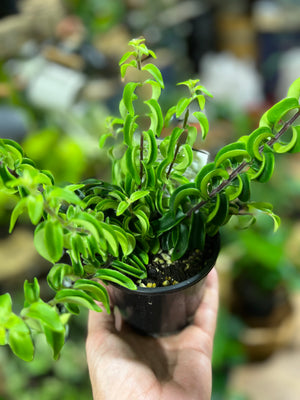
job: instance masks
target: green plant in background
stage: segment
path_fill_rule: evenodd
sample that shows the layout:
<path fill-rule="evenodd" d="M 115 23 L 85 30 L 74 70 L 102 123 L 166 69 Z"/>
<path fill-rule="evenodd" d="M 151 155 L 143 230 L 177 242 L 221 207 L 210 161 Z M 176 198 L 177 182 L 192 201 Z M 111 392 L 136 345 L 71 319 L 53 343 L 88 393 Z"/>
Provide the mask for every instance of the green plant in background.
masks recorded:
<path fill-rule="evenodd" d="M 114 26 L 121 18 L 124 14 L 125 10 L 124 2 L 120 0 L 111 1 L 101 0 L 88 0 L 83 2 L 79 0 L 66 0 L 65 2 L 68 8 L 82 19 L 82 20 L 92 33 L 97 33 L 105 31 Z"/>
<path fill-rule="evenodd" d="M 299 272 L 293 262 L 290 258 L 286 248 L 290 233 L 289 222 L 285 220 L 284 225 L 275 235 L 267 221 L 262 220 L 263 223 L 257 225 L 251 230 L 238 231 L 230 230 L 230 226 L 226 227 L 228 245 L 223 247 L 224 253 L 231 254 L 232 264 L 232 278 L 241 284 L 241 280 L 257 288 L 257 291 L 266 298 L 271 296 L 280 287 L 288 292 L 299 289 L 300 281 Z M 237 287 L 242 285 L 237 284 Z"/>
<path fill-rule="evenodd" d="M 203 248 L 206 236 L 212 236 L 235 215 L 240 218 L 244 226 L 251 226 L 257 212 L 272 216 L 276 230 L 281 220 L 273 213 L 271 204 L 251 201 L 251 181 L 268 182 L 274 170 L 276 153 L 297 152 L 300 148 L 300 126 L 294 124 L 299 115 L 300 78 L 291 85 L 287 97 L 273 106 L 262 116 L 259 127 L 253 132 L 222 148 L 213 161 L 202 167 L 196 164 L 193 148 L 198 131 L 190 122 L 190 114 L 199 121 L 204 140 L 210 128 L 203 109 L 210 94 L 196 79 L 179 83 L 187 88 L 187 96 L 182 98 L 163 115 L 159 100 L 164 84 L 160 70 L 148 60 L 156 54 L 147 48 L 143 39 L 135 39 L 130 42 L 131 49 L 120 60 L 121 76 L 125 77 L 128 68 L 133 68 L 138 75 L 147 74 L 146 78 L 125 84 L 120 106 L 120 117 L 107 119 L 108 132 L 99 139 L 102 147 L 107 141 L 112 162 L 112 183 L 93 178 L 80 183 L 56 186 L 51 172 L 37 169 L 32 159 L 27 159 L 18 143 L 3 138 L 0 143 L 0 164 L 1 190 L 8 194 L 18 194 L 20 200 L 11 214 L 10 233 L 22 212 L 27 211 L 31 222 L 35 225 L 34 240 L 37 251 L 53 264 L 46 278 L 55 295 L 47 302 L 41 298 L 38 280 L 24 283 L 25 302 L 19 316 L 13 312 L 11 296 L 7 293 L 0 297 L 0 343 L 9 345 L 14 353 L 25 360 L 32 360 L 34 353 L 33 332 L 43 332 L 53 351 L 54 359 L 58 357 L 65 340 L 66 326 L 71 314 L 78 314 L 81 306 L 101 312 L 100 301 L 108 314 L 110 310 L 106 284 L 113 282 L 133 290 L 147 274 L 147 265 L 151 254 L 155 254 L 161 249 L 169 252 L 173 261 L 179 259 L 188 251 Z M 180 121 L 172 130 L 170 135 L 158 141 L 164 127 L 168 126 L 174 116 Z M 151 88 L 151 95 L 146 100 L 139 95 L 144 87 Z M 188 178 L 190 169 L 197 169 L 193 180 Z M 281 138 L 286 132 L 289 138 L 285 143 Z"/>

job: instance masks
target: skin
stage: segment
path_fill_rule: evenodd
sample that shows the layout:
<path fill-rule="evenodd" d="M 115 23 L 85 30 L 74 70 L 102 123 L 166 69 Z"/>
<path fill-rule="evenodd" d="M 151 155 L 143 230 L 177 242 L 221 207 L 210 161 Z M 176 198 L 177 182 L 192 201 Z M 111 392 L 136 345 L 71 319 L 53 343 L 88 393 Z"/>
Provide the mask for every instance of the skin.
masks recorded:
<path fill-rule="evenodd" d="M 215 268 L 207 275 L 204 297 L 197 311 L 193 323 L 177 334 L 165 337 L 156 338 L 141 336 L 131 330 L 126 324 L 122 323 L 119 314 L 111 314 L 90 312 L 86 345 L 87 359 L 94 400 L 204 400 L 211 400 L 212 374 L 211 362 L 218 307 L 218 278 Z"/>

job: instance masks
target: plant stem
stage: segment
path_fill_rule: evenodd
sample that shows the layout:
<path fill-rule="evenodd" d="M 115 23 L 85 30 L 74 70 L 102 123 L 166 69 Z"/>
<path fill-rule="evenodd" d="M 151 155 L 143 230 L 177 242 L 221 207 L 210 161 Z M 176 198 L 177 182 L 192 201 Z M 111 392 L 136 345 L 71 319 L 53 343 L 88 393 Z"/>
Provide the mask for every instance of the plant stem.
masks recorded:
<path fill-rule="evenodd" d="M 300 110 L 294 114 L 283 126 L 275 136 L 269 140 L 266 144 L 269 146 L 271 146 L 279 140 L 280 138 L 288 129 L 295 121 L 300 115 Z M 263 146 L 261 146 L 259 150 L 261 153 L 263 150 Z"/>
<path fill-rule="evenodd" d="M 211 198 L 212 198 L 231 183 L 245 168 L 250 166 L 251 162 L 243 161 L 236 169 L 231 172 L 228 179 L 225 180 L 208 194 L 209 198 L 203 200 L 199 203 L 193 207 L 186 213 L 187 217 L 190 217 L 193 213 L 197 211 L 209 202 Z M 265 145 L 271 146 L 279 140 L 280 138 L 300 115 L 300 109 L 287 121 L 276 135 L 265 143 L 265 144 L 260 147 L 259 152 L 262 153 Z"/>

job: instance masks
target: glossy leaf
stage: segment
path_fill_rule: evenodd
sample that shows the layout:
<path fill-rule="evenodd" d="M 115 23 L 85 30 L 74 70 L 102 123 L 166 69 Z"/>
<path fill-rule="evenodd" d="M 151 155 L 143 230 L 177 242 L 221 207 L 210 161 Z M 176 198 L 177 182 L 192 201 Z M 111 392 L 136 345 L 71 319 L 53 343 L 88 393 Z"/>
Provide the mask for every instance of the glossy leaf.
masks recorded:
<path fill-rule="evenodd" d="M 290 86 L 288 90 L 287 97 L 293 97 L 297 99 L 299 102 L 300 92 L 300 77 L 294 81 Z"/>
<path fill-rule="evenodd" d="M 254 131 L 250 134 L 247 143 L 247 150 L 251 156 L 262 162 L 263 158 L 262 154 L 261 154 L 264 143 L 268 140 L 274 137 L 274 136 L 270 128 L 265 126 L 261 126 Z"/>
<path fill-rule="evenodd" d="M 243 202 L 247 202 L 250 198 L 250 178 L 248 174 L 247 173 L 243 173 L 239 175 L 242 182 L 242 190 L 238 197 Z"/>
<path fill-rule="evenodd" d="M 116 215 L 119 216 L 121 215 L 129 208 L 130 204 L 128 201 L 121 201 L 118 205 L 118 206 L 116 210 Z"/>
<path fill-rule="evenodd" d="M 192 250 L 196 249 L 203 250 L 205 243 L 205 238 L 206 234 L 205 227 L 205 220 L 201 212 L 196 212 L 198 213 L 193 214 L 191 218 L 192 218 L 191 223 L 191 230 L 189 240 L 189 249 Z"/>
<path fill-rule="evenodd" d="M 200 125 L 202 133 L 202 139 L 204 140 L 206 137 L 209 130 L 209 123 L 206 116 L 203 112 L 194 112 L 193 114 L 198 121 Z"/>
<path fill-rule="evenodd" d="M 299 104 L 298 99 L 297 99 L 293 97 L 288 97 L 278 102 L 267 111 L 264 113 L 260 120 L 260 122 L 259 126 L 267 126 L 271 128 L 281 120 L 285 115 L 288 112 L 295 109 L 299 109 Z"/>
<path fill-rule="evenodd" d="M 208 198 L 210 193 L 213 188 L 214 184 L 213 186 L 212 179 L 217 180 L 217 184 L 218 184 L 222 183 L 220 182 L 229 178 L 229 175 L 227 171 L 221 168 L 216 168 L 218 169 L 214 169 L 206 174 L 201 180 L 199 189 L 203 198 Z"/>
<path fill-rule="evenodd" d="M 207 222 L 209 222 L 213 225 L 220 226 L 226 221 L 229 211 L 229 200 L 227 195 L 223 193 L 221 193 L 217 196 L 215 208 L 211 214 L 208 218 Z"/>
<path fill-rule="evenodd" d="M 110 314 L 109 298 L 108 293 L 105 287 L 98 282 L 94 281 L 95 280 L 83 279 L 78 279 L 74 284 L 74 289 L 77 289 L 89 292 L 92 295 L 93 299 L 94 299 L 102 303 L 105 308 L 107 313 Z"/>
<path fill-rule="evenodd" d="M 118 260 L 114 260 L 111 264 L 112 267 L 125 274 L 130 275 L 134 277 L 139 279 L 143 279 L 146 278 L 147 275 L 144 270 L 142 270 L 126 263 Z"/>
<path fill-rule="evenodd" d="M 151 111 L 149 115 L 151 123 L 150 122 L 150 127 L 149 129 L 154 132 L 157 137 L 159 137 L 161 133 L 163 126 L 163 117 L 160 105 L 159 105 L 158 101 L 152 98 L 143 103 L 147 104 Z"/>
<path fill-rule="evenodd" d="M 40 194 L 36 196 L 28 196 L 27 201 L 28 213 L 31 221 L 34 225 L 38 224 L 42 217 L 44 209 L 44 200 L 42 194 Z"/>
<path fill-rule="evenodd" d="M 137 169 L 136 163 L 136 159 L 135 157 L 138 150 L 139 153 L 139 148 L 137 147 L 135 148 L 128 148 L 126 151 L 126 166 L 128 170 L 128 171 L 132 176 L 136 183 L 139 185 L 141 181 L 139 174 L 139 172 Z"/>
<path fill-rule="evenodd" d="M 180 240 L 178 240 L 174 248 L 172 253 L 171 260 L 174 261 L 180 259 L 185 253 L 188 247 L 189 241 L 189 230 L 188 226 L 184 223 L 179 224 L 179 236 Z"/>
<path fill-rule="evenodd" d="M 195 188 L 195 186 L 192 182 L 188 184 L 184 185 L 178 187 L 173 193 L 170 199 L 170 209 L 175 213 L 182 201 L 186 200 L 190 196 L 199 198 L 200 197 L 200 193 L 199 189 Z"/>
<path fill-rule="evenodd" d="M 82 205 L 82 201 L 73 191 L 69 190 L 66 188 L 54 187 L 50 192 L 48 195 L 48 199 L 54 199 L 58 198 L 67 202 L 67 203 L 79 205 Z"/>
<path fill-rule="evenodd" d="M 147 167 L 151 166 L 157 159 L 157 153 L 158 155 L 156 140 L 154 134 L 152 130 L 148 130 L 143 132 L 145 140 L 147 141 L 147 147 L 146 164 Z"/>
<path fill-rule="evenodd" d="M 282 154 L 290 151 L 295 148 L 296 145 L 298 140 L 300 140 L 299 137 L 300 131 L 299 131 L 294 127 L 293 126 L 292 133 L 292 137 L 290 141 L 285 143 L 281 142 L 274 143 L 273 148 L 276 153 Z"/>
<path fill-rule="evenodd" d="M 8 322 L 9 328 L 8 339 L 8 343 L 11 349 L 15 355 L 25 361 L 32 361 L 34 356 L 34 347 L 29 329 L 23 320 L 15 315 L 13 315 Z"/>
<path fill-rule="evenodd" d="M 136 120 L 138 117 L 137 115 L 133 116 L 130 114 L 129 113 L 126 117 L 124 124 L 123 133 L 124 139 L 124 143 L 128 145 L 128 146 L 132 146 L 133 144 L 133 135 L 136 130 L 138 126 L 136 122 Z"/>
<path fill-rule="evenodd" d="M 10 222 L 9 233 L 11 233 L 14 228 L 15 225 L 18 218 L 24 211 L 27 207 L 27 198 L 21 198 L 14 208 L 10 218 Z"/>
<path fill-rule="evenodd" d="M 69 264 L 59 263 L 60 264 L 55 264 L 50 270 L 47 276 L 47 281 L 49 285 L 53 290 L 57 291 L 63 288 L 64 287 L 64 283 L 65 277 L 69 275 L 69 276 L 73 274 L 73 270 L 71 266 Z"/>
<path fill-rule="evenodd" d="M 25 304 L 28 305 L 36 302 L 40 300 L 40 287 L 37 278 L 34 278 L 33 283 L 31 283 L 27 280 L 25 280 L 24 284 L 24 288 Z"/>
<path fill-rule="evenodd" d="M 174 170 L 179 171 L 183 171 L 183 172 L 192 164 L 193 160 L 193 151 L 190 145 L 186 144 L 185 144 L 180 147 L 180 150 L 175 161 L 176 163 L 174 166 Z"/>
<path fill-rule="evenodd" d="M 149 219 L 145 213 L 140 209 L 138 209 L 134 211 L 134 215 L 138 218 L 140 226 L 142 236 L 146 235 L 149 231 L 150 228 Z"/>
<path fill-rule="evenodd" d="M 184 97 L 178 101 L 176 108 L 176 117 L 179 118 L 186 110 L 189 106 L 192 100 L 192 98 L 188 98 Z"/>
<path fill-rule="evenodd" d="M 259 175 L 256 179 L 257 180 L 262 183 L 264 183 L 268 181 L 271 177 L 273 175 L 275 164 L 275 159 L 274 154 L 270 151 L 266 151 L 263 153 L 264 161 L 264 165 L 263 169 Z"/>
<path fill-rule="evenodd" d="M 136 202 L 137 201 L 143 198 L 149 194 L 149 190 L 143 190 L 145 191 L 140 190 L 138 191 L 137 191 L 131 194 L 130 198 L 129 199 L 130 203 Z"/>
<path fill-rule="evenodd" d="M 59 221 L 48 220 L 44 224 L 44 229 L 43 227 L 44 235 L 44 244 L 49 256 L 49 260 L 53 262 L 57 262 L 62 256 L 63 252 L 63 229 Z"/>
<path fill-rule="evenodd" d="M 77 305 L 94 311 L 101 312 L 102 310 L 95 302 L 93 298 L 82 290 L 70 289 L 62 289 L 56 293 L 56 295 L 54 299 L 57 303 L 69 303 Z"/>
<path fill-rule="evenodd" d="M 101 268 L 100 270 L 99 268 L 94 276 L 105 282 L 112 282 L 125 287 L 131 290 L 135 290 L 136 289 L 136 285 L 134 284 L 132 280 L 123 274 L 121 272 L 105 268 Z"/>
<path fill-rule="evenodd" d="M 149 64 L 144 65 L 142 68 L 143 71 L 148 71 L 159 84 L 162 87 L 160 88 L 164 88 L 164 84 L 161 72 L 160 71 L 154 64 L 149 63 Z"/>
<path fill-rule="evenodd" d="M 239 174 L 225 189 L 226 196 L 228 197 L 229 201 L 232 201 L 239 197 L 241 195 L 243 188 L 243 182 Z"/>
<path fill-rule="evenodd" d="M 216 168 L 220 166 L 224 161 L 234 159 L 238 159 L 239 162 L 245 161 L 249 161 L 250 157 L 247 150 L 246 151 L 245 144 L 242 142 L 236 142 L 228 145 L 226 145 L 216 154 L 214 162 L 215 162 L 215 166 Z"/>
<path fill-rule="evenodd" d="M 137 100 L 137 96 L 134 92 L 135 90 L 140 84 L 136 82 L 128 82 L 124 89 L 123 96 L 124 105 L 127 110 L 131 116 L 134 116 L 134 111 L 133 102 L 136 98 Z"/>

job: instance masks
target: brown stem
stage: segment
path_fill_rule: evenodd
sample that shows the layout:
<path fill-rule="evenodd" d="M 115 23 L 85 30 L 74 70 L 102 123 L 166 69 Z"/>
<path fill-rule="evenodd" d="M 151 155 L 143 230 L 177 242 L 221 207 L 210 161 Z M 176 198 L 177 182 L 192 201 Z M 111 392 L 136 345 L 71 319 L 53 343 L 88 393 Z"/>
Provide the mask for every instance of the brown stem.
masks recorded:
<path fill-rule="evenodd" d="M 211 198 L 212 198 L 231 183 L 246 167 L 250 166 L 250 162 L 244 161 L 234 170 L 231 173 L 228 179 L 223 181 L 221 184 L 214 189 L 208 194 L 209 198 L 204 200 L 203 200 L 192 208 L 186 213 L 187 217 L 190 217 L 193 213 L 197 211 L 209 202 Z M 269 146 L 271 146 L 280 139 L 280 138 L 300 115 L 300 109 L 287 121 L 276 135 L 265 143 Z M 261 154 L 264 148 L 264 145 L 262 145 L 259 150 Z"/>

